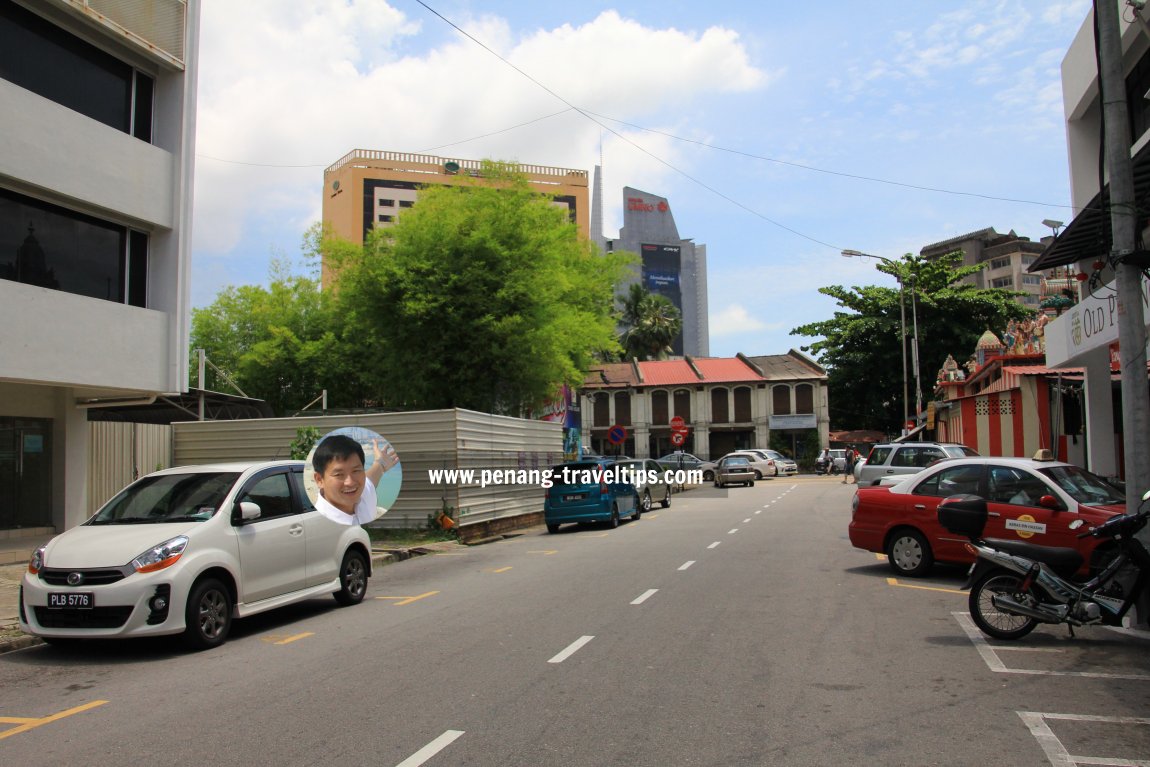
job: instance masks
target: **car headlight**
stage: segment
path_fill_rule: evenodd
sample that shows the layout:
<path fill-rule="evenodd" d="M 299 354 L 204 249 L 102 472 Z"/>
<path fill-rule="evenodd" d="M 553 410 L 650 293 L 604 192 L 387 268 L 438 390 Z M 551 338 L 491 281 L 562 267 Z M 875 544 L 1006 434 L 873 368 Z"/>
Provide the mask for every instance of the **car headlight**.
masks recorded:
<path fill-rule="evenodd" d="M 38 574 L 44 565 L 44 557 L 45 547 L 42 546 L 34 551 L 28 565 L 28 572 L 33 575 Z"/>
<path fill-rule="evenodd" d="M 188 537 L 181 535 L 168 540 L 146 551 L 134 559 L 131 564 L 137 572 L 142 573 L 152 572 L 164 569 L 176 563 L 182 555 L 189 542 Z"/>

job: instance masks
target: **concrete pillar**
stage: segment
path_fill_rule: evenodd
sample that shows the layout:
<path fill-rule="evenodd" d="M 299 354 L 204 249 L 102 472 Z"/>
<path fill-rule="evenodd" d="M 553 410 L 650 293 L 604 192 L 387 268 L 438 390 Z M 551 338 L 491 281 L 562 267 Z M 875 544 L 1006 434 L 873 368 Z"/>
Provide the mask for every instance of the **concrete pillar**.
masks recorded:
<path fill-rule="evenodd" d="M 87 500 L 89 445 L 87 411 L 75 407 L 76 394 L 72 389 L 62 388 L 57 390 L 56 416 L 54 423 L 52 448 L 55 454 L 53 465 L 53 523 L 58 531 L 64 531 L 78 525 L 88 517 Z"/>
<path fill-rule="evenodd" d="M 1085 419 L 1087 447 L 1087 469 L 1102 476 L 1117 476 L 1119 472 L 1113 418 L 1112 389 L 1109 348 L 1104 345 L 1081 356 L 1086 370 L 1084 391 L 1086 405 Z"/>

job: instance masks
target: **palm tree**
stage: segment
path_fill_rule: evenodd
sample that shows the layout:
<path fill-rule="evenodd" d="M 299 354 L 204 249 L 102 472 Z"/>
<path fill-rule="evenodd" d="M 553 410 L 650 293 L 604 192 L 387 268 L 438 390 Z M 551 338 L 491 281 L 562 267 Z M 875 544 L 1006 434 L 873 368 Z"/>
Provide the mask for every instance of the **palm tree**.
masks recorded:
<path fill-rule="evenodd" d="M 621 299 L 620 321 L 624 328 L 619 339 L 624 348 L 626 358 L 633 358 L 641 360 L 656 359 L 666 359 L 672 351 L 672 344 L 680 332 L 682 325 L 681 313 L 667 297 L 650 292 L 638 284 L 632 284 L 627 295 Z"/>

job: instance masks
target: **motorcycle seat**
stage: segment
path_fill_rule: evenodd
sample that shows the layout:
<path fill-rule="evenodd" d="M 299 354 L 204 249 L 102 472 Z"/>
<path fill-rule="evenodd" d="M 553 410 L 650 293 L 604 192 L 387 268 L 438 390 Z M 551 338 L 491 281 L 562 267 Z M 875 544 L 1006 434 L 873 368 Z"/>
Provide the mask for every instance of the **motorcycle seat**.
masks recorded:
<path fill-rule="evenodd" d="M 995 549 L 1046 564 L 1057 574 L 1063 577 L 1071 577 L 1081 568 L 1084 562 L 1083 556 L 1075 549 L 1067 547 L 1052 547 L 1015 540 L 1001 539 L 986 539 L 985 543 Z"/>

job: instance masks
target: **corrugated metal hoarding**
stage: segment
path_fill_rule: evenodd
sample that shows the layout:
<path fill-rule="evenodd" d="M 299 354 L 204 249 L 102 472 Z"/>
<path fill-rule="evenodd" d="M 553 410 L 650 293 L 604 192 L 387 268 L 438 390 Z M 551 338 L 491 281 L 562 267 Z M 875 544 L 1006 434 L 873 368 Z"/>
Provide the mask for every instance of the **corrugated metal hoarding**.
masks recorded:
<path fill-rule="evenodd" d="M 482 470 L 521 470 L 526 477 L 532 469 L 544 469 L 562 461 L 563 435 L 561 425 L 455 409 L 345 416 L 335 416 L 173 423 L 173 465 L 286 458 L 299 429 L 315 427 L 321 436 L 340 427 L 359 426 L 375 431 L 392 443 L 401 461 L 404 484 L 393 509 L 372 525 L 393 528 L 420 528 L 447 506 L 461 525 L 542 511 L 544 490 L 537 482 L 482 484 Z M 432 482 L 431 471 L 474 469 L 473 481 Z"/>
<path fill-rule="evenodd" d="M 92 514 L 104 503 L 139 476 L 170 466 L 171 440 L 171 427 L 166 425 L 141 424 L 112 422 L 89 422 L 88 504 L 88 515 Z"/>

